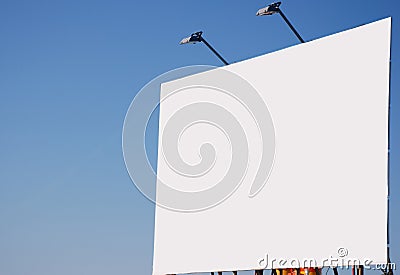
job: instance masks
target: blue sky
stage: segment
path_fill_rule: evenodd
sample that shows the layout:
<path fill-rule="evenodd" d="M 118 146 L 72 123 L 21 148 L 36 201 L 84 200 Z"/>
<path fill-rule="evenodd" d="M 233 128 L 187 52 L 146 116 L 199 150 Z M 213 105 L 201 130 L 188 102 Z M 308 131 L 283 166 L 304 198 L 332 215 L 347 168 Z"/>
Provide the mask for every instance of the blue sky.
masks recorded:
<path fill-rule="evenodd" d="M 279 16 L 257 18 L 254 13 L 268 3 L 261 1 L 119 1 L 73 1 L 39 1 L 0 0 L 0 225 L 0 275 L 93 274 L 151 274 L 154 216 L 154 206 L 137 191 L 127 174 L 122 156 L 121 139 L 124 116 L 134 95 L 151 79 L 162 73 L 182 66 L 202 64 L 219 66 L 220 62 L 202 45 L 182 47 L 178 45 L 180 39 L 197 30 L 203 30 L 206 38 L 231 63 L 297 44 L 297 40 Z M 398 122 L 400 101 L 400 36 L 400 2 L 395 0 L 313 1 L 286 0 L 282 5 L 282 9 L 306 40 L 315 39 L 389 16 L 393 16 L 392 61 L 391 160 L 391 229 L 392 258 L 398 264 L 400 259 L 399 240 L 400 224 L 399 199 L 400 127 Z M 149 154 L 155 160 L 156 138 Z M 156 137 L 156 129 L 150 129 L 150 135 Z M 374 223 L 374 212 L 370 221 Z"/>

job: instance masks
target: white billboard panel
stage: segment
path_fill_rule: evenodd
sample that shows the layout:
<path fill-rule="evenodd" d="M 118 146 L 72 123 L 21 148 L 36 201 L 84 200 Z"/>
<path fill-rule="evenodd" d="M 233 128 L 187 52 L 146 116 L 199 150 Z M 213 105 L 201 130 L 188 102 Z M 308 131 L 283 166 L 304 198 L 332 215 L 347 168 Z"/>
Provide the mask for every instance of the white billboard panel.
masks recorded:
<path fill-rule="evenodd" d="M 390 28 L 391 22 L 389 18 L 334 35 L 234 64 L 163 84 L 161 92 L 157 195 L 153 275 L 279 268 L 285 267 L 346 265 L 354 263 L 373 264 L 386 262 L 387 222 L 387 171 Z"/>

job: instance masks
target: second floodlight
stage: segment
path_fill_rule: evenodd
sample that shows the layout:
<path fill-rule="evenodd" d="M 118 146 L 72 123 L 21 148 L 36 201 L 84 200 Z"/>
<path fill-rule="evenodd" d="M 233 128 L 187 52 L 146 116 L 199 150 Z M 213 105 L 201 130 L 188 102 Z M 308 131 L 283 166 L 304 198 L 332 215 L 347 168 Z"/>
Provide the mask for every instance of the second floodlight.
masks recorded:
<path fill-rule="evenodd" d="M 271 4 L 266 7 L 259 9 L 256 14 L 257 16 L 272 15 L 277 13 L 281 15 L 281 16 L 293 32 L 300 41 L 302 43 L 306 42 L 304 40 L 297 31 L 284 14 L 280 8 L 281 2 L 277 2 Z"/>
<path fill-rule="evenodd" d="M 266 7 L 259 9 L 256 14 L 257 16 L 272 15 L 279 12 L 279 7 L 281 4 L 281 2 L 277 2 L 272 4 L 271 4 Z"/>
<path fill-rule="evenodd" d="M 202 31 L 201 31 L 193 33 L 190 37 L 185 38 L 180 41 L 180 44 L 194 44 L 198 42 L 202 42 Z"/>

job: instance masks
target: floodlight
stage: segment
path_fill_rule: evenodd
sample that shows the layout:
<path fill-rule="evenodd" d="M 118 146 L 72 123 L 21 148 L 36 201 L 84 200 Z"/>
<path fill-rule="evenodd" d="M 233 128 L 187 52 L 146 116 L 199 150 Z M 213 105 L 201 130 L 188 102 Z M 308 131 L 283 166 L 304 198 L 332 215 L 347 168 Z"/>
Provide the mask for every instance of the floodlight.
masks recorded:
<path fill-rule="evenodd" d="M 262 8 L 258 10 L 256 15 L 258 16 L 271 15 L 272 15 L 279 12 L 279 7 L 281 4 L 281 2 L 275 2 L 277 3 L 273 3 L 264 8 Z"/>
<path fill-rule="evenodd" d="M 198 42 L 202 42 L 202 31 L 201 31 L 194 33 L 190 36 L 181 40 L 180 43 L 181 44 L 194 44 Z"/>
<path fill-rule="evenodd" d="M 287 24 L 297 37 L 300 41 L 302 43 L 306 42 L 303 39 L 290 22 L 284 14 L 280 8 L 281 2 L 275 2 L 277 3 L 273 3 L 264 8 L 259 9 L 256 14 L 257 16 L 272 15 L 278 13 L 279 13 Z"/>
<path fill-rule="evenodd" d="M 194 44 L 200 42 L 202 42 L 225 64 L 225 65 L 229 65 L 229 63 L 212 47 L 202 36 L 203 32 L 201 31 L 199 31 L 192 34 L 188 37 L 181 40 L 180 42 L 181 46 L 183 44 Z"/>

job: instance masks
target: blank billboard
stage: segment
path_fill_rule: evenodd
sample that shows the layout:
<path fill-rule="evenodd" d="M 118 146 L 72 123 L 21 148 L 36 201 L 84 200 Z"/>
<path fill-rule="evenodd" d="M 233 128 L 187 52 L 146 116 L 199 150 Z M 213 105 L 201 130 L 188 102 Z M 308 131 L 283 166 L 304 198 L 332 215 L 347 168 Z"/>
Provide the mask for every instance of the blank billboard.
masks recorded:
<path fill-rule="evenodd" d="M 159 134 L 157 198 L 155 225 L 153 275 L 262 269 L 308 266 L 342 266 L 357 263 L 364 265 L 386 263 L 387 225 L 387 163 L 390 38 L 391 18 L 363 26 L 279 51 L 163 84 L 161 90 Z"/>

